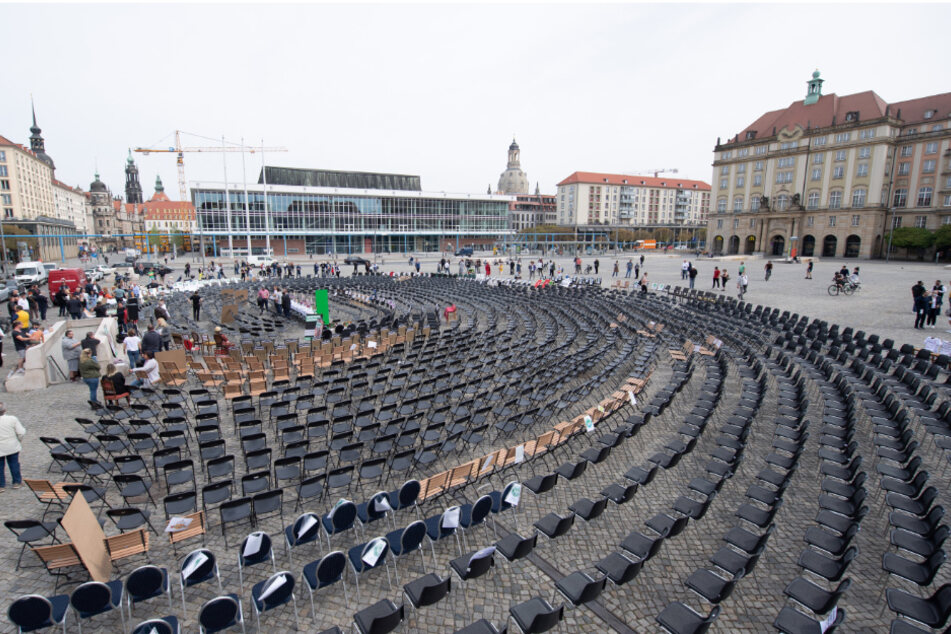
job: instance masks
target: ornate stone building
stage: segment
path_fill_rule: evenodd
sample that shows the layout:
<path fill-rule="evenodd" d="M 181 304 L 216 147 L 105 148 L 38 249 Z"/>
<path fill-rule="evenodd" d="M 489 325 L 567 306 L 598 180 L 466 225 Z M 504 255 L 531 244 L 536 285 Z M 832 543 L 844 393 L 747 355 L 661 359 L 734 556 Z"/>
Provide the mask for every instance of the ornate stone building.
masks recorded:
<path fill-rule="evenodd" d="M 889 104 L 871 90 L 842 97 L 822 94 L 822 81 L 817 70 L 807 84 L 807 96 L 782 109 L 765 113 L 731 139 L 717 144 L 714 150 L 713 207 L 708 219 L 707 244 L 713 253 L 785 256 L 866 258 L 883 257 L 888 233 L 893 227 L 912 226 L 934 230 L 943 224 L 951 224 L 951 92 Z"/>
<path fill-rule="evenodd" d="M 126 177 L 125 194 L 127 203 L 143 203 L 143 192 L 139 181 L 138 168 L 134 162 L 130 149 L 125 170 Z"/>
<path fill-rule="evenodd" d="M 507 168 L 500 176 L 497 193 L 510 195 L 513 194 L 529 194 L 529 184 L 527 176 L 522 170 L 520 164 L 520 149 L 514 138 L 509 148 Z"/>

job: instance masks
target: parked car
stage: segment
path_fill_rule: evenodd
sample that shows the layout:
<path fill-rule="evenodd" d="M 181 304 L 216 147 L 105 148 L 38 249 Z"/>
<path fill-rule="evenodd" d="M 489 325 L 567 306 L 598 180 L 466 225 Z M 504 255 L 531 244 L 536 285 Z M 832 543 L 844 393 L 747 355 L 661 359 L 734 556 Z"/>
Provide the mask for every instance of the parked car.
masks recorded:
<path fill-rule="evenodd" d="M 20 292 L 20 287 L 15 279 L 6 279 L 0 286 L 0 302 L 8 301 L 14 291 Z"/>
<path fill-rule="evenodd" d="M 84 270 L 85 277 L 90 281 L 95 282 L 100 280 L 104 277 L 102 273 L 96 268 L 90 268 Z"/>
<path fill-rule="evenodd" d="M 154 270 L 156 275 L 168 275 L 173 270 L 165 265 L 147 262 L 136 262 L 134 266 L 134 271 L 140 275 L 148 275 L 150 271 Z"/>
<path fill-rule="evenodd" d="M 364 258 L 357 256 L 349 255 L 344 260 L 344 264 L 349 265 L 361 266 L 365 266 L 370 265 L 370 261 Z"/>
<path fill-rule="evenodd" d="M 114 274 L 116 271 L 115 267 L 110 266 L 106 265 L 100 265 L 95 268 L 99 271 L 104 275 Z"/>
<path fill-rule="evenodd" d="M 24 286 L 44 283 L 48 278 L 48 273 L 42 262 L 38 261 L 25 261 L 17 264 L 15 270 L 16 281 Z"/>
<path fill-rule="evenodd" d="M 455 256 L 459 256 L 470 257 L 473 255 L 473 249 L 470 247 L 463 247 L 455 252 Z"/>

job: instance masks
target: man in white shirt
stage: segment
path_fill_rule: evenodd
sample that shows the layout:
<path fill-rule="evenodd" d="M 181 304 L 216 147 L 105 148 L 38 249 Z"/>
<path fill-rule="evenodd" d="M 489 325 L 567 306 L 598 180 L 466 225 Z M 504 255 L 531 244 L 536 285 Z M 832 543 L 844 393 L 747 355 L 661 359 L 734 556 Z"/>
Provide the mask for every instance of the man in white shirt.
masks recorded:
<path fill-rule="evenodd" d="M 19 461 L 19 453 L 21 449 L 21 441 L 27 432 L 17 417 L 6 414 L 6 409 L 3 403 L 0 403 L 0 492 L 6 491 L 5 470 L 4 462 L 9 466 L 12 478 L 12 488 L 18 488 L 22 482 Z"/>
<path fill-rule="evenodd" d="M 137 387 L 141 386 L 146 387 L 150 387 L 160 382 L 159 364 L 154 357 L 154 352 L 148 351 L 143 353 L 146 360 L 142 367 L 134 370 L 137 378 L 129 383 L 129 385 Z"/>

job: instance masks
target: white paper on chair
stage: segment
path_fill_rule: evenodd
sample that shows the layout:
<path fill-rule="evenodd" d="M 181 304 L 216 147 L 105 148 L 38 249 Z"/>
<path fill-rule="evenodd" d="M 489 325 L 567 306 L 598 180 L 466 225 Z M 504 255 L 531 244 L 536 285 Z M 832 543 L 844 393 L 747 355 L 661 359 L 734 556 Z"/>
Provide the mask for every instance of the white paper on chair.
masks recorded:
<path fill-rule="evenodd" d="M 694 353 L 699 353 L 701 348 L 702 347 L 698 344 L 695 344 L 693 349 Z"/>
<path fill-rule="evenodd" d="M 149 630 L 148 634 L 158 634 L 157 628 L 153 627 Z"/>
<path fill-rule="evenodd" d="M 377 538 L 372 545 L 364 554 L 362 560 L 369 566 L 374 567 L 383 552 L 386 543 L 383 539 Z"/>
<path fill-rule="evenodd" d="M 256 532 L 249 535 L 243 551 L 243 557 L 247 558 L 256 554 L 260 551 L 263 538 L 263 534 L 259 532 Z"/>
<path fill-rule="evenodd" d="M 187 529 L 191 524 L 193 520 L 192 518 L 173 516 L 169 521 L 164 532 L 178 532 Z"/>
<path fill-rule="evenodd" d="M 459 520 L 461 509 L 457 505 L 456 507 L 452 507 L 446 511 L 443 515 L 441 523 L 442 528 L 447 529 L 453 529 L 459 527 Z"/>
<path fill-rule="evenodd" d="M 519 504 L 521 491 L 521 484 L 514 484 L 509 490 L 505 497 L 504 501 L 508 504 L 512 506 L 516 506 Z"/>
<path fill-rule="evenodd" d="M 524 445 L 518 445 L 515 450 L 515 463 L 520 463 L 524 461 L 524 457 L 525 453 Z"/>
<path fill-rule="evenodd" d="M 204 552 L 199 552 L 190 560 L 188 564 L 183 570 L 183 576 L 187 579 L 207 561 L 208 561 L 208 557 Z"/>
<path fill-rule="evenodd" d="M 297 535 L 298 539 L 309 532 L 312 527 L 317 524 L 318 520 L 315 515 L 309 515 L 301 524 L 298 530 Z"/>
<path fill-rule="evenodd" d="M 378 347 L 378 346 L 377 342 L 373 341 L 368 341 L 367 345 L 369 348 L 374 349 Z"/>
<path fill-rule="evenodd" d="M 822 620 L 819 625 L 820 627 L 820 631 L 824 633 L 828 630 L 835 621 L 837 616 L 837 606 L 834 606 L 825 619 Z"/>
<path fill-rule="evenodd" d="M 494 453 L 488 455 L 484 461 L 480 469 L 480 472 L 483 472 L 490 468 L 494 461 L 495 455 Z"/>
<path fill-rule="evenodd" d="M 936 353 L 939 349 L 942 342 L 941 339 L 932 337 L 926 337 L 924 341 L 924 349 L 928 350 L 929 352 Z"/>
<path fill-rule="evenodd" d="M 380 495 L 373 500 L 373 508 L 374 512 L 379 513 L 385 513 L 392 510 L 388 495 Z"/>
<path fill-rule="evenodd" d="M 357 345 L 352 343 L 349 349 L 351 351 L 353 351 L 357 349 Z"/>
<path fill-rule="evenodd" d="M 590 432 L 594 431 L 595 427 L 592 418 L 588 415 L 584 415 L 584 423 L 586 432 Z"/>
<path fill-rule="evenodd" d="M 471 556 L 466 568 L 471 568 L 473 562 L 480 559 L 490 557 L 493 555 L 496 549 L 493 545 L 480 550 L 476 552 Z"/>
<path fill-rule="evenodd" d="M 636 397 L 634 393 L 634 392 L 629 390 L 628 392 L 629 400 L 631 404 L 631 405 L 636 407 L 637 401 Z"/>
<path fill-rule="evenodd" d="M 283 574 L 273 579 L 268 585 L 264 587 L 259 598 L 260 601 L 264 601 L 275 592 L 288 582 L 286 578 Z"/>

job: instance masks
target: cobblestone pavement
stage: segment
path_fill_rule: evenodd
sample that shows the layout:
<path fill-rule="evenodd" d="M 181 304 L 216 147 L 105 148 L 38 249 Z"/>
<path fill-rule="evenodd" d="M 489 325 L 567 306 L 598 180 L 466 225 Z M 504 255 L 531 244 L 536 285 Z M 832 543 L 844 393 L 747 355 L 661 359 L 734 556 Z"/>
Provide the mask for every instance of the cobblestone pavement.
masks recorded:
<path fill-rule="evenodd" d="M 541 535 L 534 557 L 510 564 L 497 555 L 495 568 L 486 577 L 464 583 L 453 577 L 453 589 L 446 602 L 406 614 L 415 630 L 436 633 L 449 632 L 482 618 L 504 624 L 510 606 L 538 595 L 559 603 L 553 581 L 578 569 L 594 574 L 593 564 L 614 550 L 632 529 L 650 533 L 643 523 L 670 506 L 715 449 L 715 432 L 706 432 L 686 458 L 641 489 L 627 505 L 610 505 L 603 515 L 589 524 L 579 521 L 568 534 L 548 543 Z M 668 540 L 634 580 L 619 588 L 609 585 L 596 604 L 568 610 L 555 632 L 659 632 L 655 618 L 671 601 L 682 601 L 705 614 L 711 607 L 682 584 L 694 569 L 711 566 L 707 559 L 723 545 L 721 536 L 740 521 L 733 516 L 771 447 L 772 419 L 777 415 L 776 384 L 770 377 L 762 407 L 756 415 L 742 467 L 727 481 L 702 521 L 690 522 L 680 536 Z M 818 430 L 810 439 L 776 520 L 777 528 L 759 565 L 724 603 L 711 632 L 767 632 L 785 601 L 783 587 L 802 573 L 796 562 L 806 528 L 814 523 L 818 485 Z M 469 550 L 491 545 L 497 537 L 513 531 L 530 536 L 533 522 L 552 512 L 564 514 L 569 504 L 583 496 L 595 499 L 606 484 L 625 481 L 622 475 L 633 465 L 642 465 L 672 437 L 693 405 L 706 373 L 699 361 L 691 378 L 666 410 L 599 464 L 589 466 L 584 475 L 572 481 L 561 480 L 554 490 L 537 498 L 526 492 L 516 513 L 498 515 L 497 526 L 477 527 L 466 536 Z M 336 625 L 347 629 L 353 613 L 384 597 L 402 603 L 401 585 L 427 572 L 449 574 L 449 561 L 461 553 L 454 539 L 446 539 L 396 562 L 392 586 L 382 569 L 360 577 L 359 598 L 349 570 L 346 577 L 349 602 L 338 586 L 319 591 L 314 599 L 318 611 L 312 616 L 307 589 L 297 586 L 297 609 L 302 631 L 318 631 Z M 893 615 L 882 607 L 885 586 L 917 591 L 916 587 L 885 576 L 881 569 L 882 554 L 888 550 L 886 507 L 877 482 L 869 487 L 871 509 L 856 540 L 862 555 L 848 570 L 854 584 L 840 604 L 849 613 L 842 632 L 886 632 Z M 5 405 L 29 429 L 20 458 L 25 478 L 61 479 L 58 473 L 48 473 L 49 453 L 38 437 L 82 435 L 74 417 L 88 415 L 85 384 L 64 384 L 34 394 L 3 394 Z M 204 544 L 218 556 L 224 590 L 241 595 L 249 631 L 255 631 L 249 596 L 250 585 L 266 578 L 270 570 L 261 565 L 246 571 L 244 588 L 239 587 L 236 554 L 244 528 L 231 529 L 226 547 L 215 512 Z M 0 585 L 7 600 L 26 593 L 54 594 L 54 581 L 28 552 L 24 557 L 25 568 L 12 570 L 20 549 L 10 534 L 0 541 L 0 556 L 9 563 L 0 572 Z M 278 570 L 289 569 L 299 581 L 302 564 L 327 553 L 327 546 L 309 545 L 296 550 L 290 563 L 280 535 L 283 525 L 294 520 L 293 490 L 286 493 L 284 518 L 267 518 L 260 528 L 274 536 Z M 41 507 L 27 487 L 2 492 L 5 519 L 39 517 Z M 724 422 L 739 398 L 738 360 L 731 357 L 723 396 L 709 424 L 712 430 Z M 200 539 L 191 540 L 174 551 L 163 534 L 152 535 L 151 562 L 176 570 L 188 548 L 199 547 Z M 590 438 L 575 438 L 565 452 L 520 467 L 519 480 L 549 470 L 588 446 Z M 894 302 L 893 294 L 871 290 L 860 297 L 870 307 L 859 313 L 873 325 L 855 327 L 878 333 L 874 325 Z M 923 455 L 944 502 L 948 504 L 949 481 L 940 449 L 922 442 Z M 197 632 L 195 617 L 201 604 L 218 593 L 213 583 L 187 589 L 184 631 Z M 171 611 L 157 598 L 136 607 L 133 622 L 171 613 L 181 617 L 181 593 L 173 580 Z M 673 371 L 666 352 L 658 355 L 652 377 L 640 400 L 643 404 L 666 385 Z M 332 539 L 332 548 L 345 550 L 393 527 L 368 526 L 365 533 L 351 531 Z M 262 628 L 296 628 L 293 608 L 281 608 L 262 617 Z M 750 300 L 782 304 L 791 292 L 780 265 L 770 287 L 780 291 Z M 805 392 L 811 403 L 806 419 L 822 420 L 822 401 L 819 383 L 807 379 Z M 120 631 L 119 617 L 106 614 L 84 625 L 84 631 Z M 882 284 L 897 285 L 906 275 L 864 264 Z M 862 454 L 875 456 L 871 431 L 866 427 L 856 435 Z M 592 394 L 589 400 L 575 404 L 558 419 L 565 420 L 598 400 L 601 394 Z M 123 577 L 145 560 L 144 556 L 120 563 L 117 575 Z M 828 301 L 847 305 L 851 298 L 806 297 L 808 307 Z M 438 514 L 450 501 L 424 504 L 422 516 Z M 445 456 L 435 467 L 447 468 L 463 462 L 464 455 Z M 395 524 L 402 526 L 415 518 L 411 510 L 398 513 Z M 108 499 L 113 506 L 122 506 L 117 492 L 110 486 Z M 153 513 L 153 522 L 160 531 L 164 517 L 160 508 Z M 932 587 L 951 580 L 943 568 Z M 153 485 L 156 500 L 165 495 L 164 484 Z M 69 592 L 76 584 L 59 582 L 57 592 Z M 222 429 L 233 428 L 228 415 L 223 415 Z M 929 279 L 919 267 L 910 277 Z M 499 489 L 505 482 L 494 478 L 488 484 Z M 662 274 L 651 272 L 652 281 L 664 281 Z M 107 519 L 106 534 L 117 533 Z M 2 621 L 2 631 L 12 631 L 8 622 Z M 815 317 L 807 307 L 798 311 Z"/>

